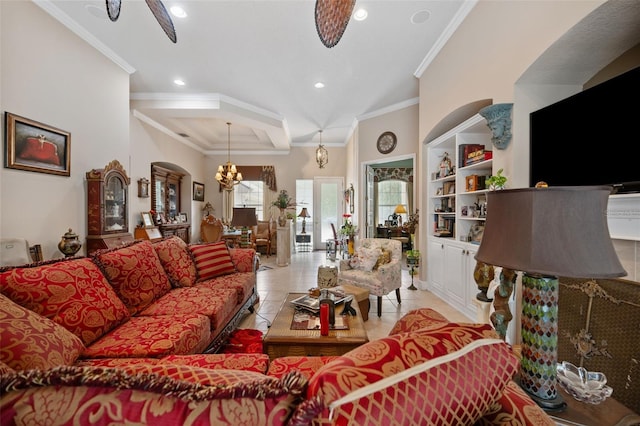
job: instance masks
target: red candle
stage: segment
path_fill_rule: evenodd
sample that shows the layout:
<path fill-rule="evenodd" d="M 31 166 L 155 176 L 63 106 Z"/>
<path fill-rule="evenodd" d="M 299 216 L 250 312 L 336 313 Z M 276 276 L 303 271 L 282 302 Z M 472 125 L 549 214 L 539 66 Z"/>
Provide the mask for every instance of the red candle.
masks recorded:
<path fill-rule="evenodd" d="M 329 308 L 328 304 L 321 304 L 320 307 L 320 332 L 322 336 L 328 336 L 329 332 Z"/>

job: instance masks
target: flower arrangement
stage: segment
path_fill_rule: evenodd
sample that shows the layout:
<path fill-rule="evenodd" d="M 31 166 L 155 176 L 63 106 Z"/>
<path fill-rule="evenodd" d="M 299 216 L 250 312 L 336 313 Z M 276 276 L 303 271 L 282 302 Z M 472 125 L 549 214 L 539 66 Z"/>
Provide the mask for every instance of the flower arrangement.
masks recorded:
<path fill-rule="evenodd" d="M 344 222 L 340 229 L 340 234 L 343 235 L 351 236 L 355 235 L 358 231 L 357 225 L 353 225 L 352 221 L 349 219 L 351 218 L 351 214 L 343 214 Z"/>
<path fill-rule="evenodd" d="M 282 210 L 287 209 L 294 208 L 296 204 L 288 194 L 287 190 L 281 190 L 276 200 L 272 202 L 272 205 L 278 208 L 282 211 Z"/>

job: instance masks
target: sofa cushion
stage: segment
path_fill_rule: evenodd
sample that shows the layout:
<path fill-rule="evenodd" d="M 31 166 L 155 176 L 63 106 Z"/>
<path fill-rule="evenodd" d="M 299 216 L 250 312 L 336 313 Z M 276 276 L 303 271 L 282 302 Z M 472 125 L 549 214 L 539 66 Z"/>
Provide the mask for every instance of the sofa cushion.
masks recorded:
<path fill-rule="evenodd" d="M 190 313 L 184 313 L 164 316 L 141 316 L 133 317 L 128 321 L 104 336 L 93 344 L 85 349 L 81 357 L 86 358 L 105 358 L 134 357 L 142 358 L 146 357 L 155 358 L 176 354 L 190 354 L 203 352 L 210 342 L 211 338 L 210 322 L 206 316 Z"/>
<path fill-rule="evenodd" d="M 206 244 L 192 244 L 189 247 L 194 257 L 198 276 L 198 281 L 202 281 L 226 274 L 236 273 L 236 269 L 232 261 L 230 253 L 225 241 Z"/>
<path fill-rule="evenodd" d="M 3 295 L 0 295 L 0 343 L 0 361 L 15 370 L 42 369 L 48 369 L 62 365 L 70 365 L 74 363 L 84 349 L 82 341 L 75 335 L 60 325 L 47 318 L 18 305 Z"/>
<path fill-rule="evenodd" d="M 0 383 L 0 409 L 3 421 L 9 424 L 50 424 L 53 418 L 59 424 L 118 424 L 181 425 L 185 424 L 202 425 L 285 425 L 306 384 L 306 380 L 294 372 L 280 380 L 257 373 L 235 370 L 216 370 L 174 365 L 172 370 L 163 365 L 157 365 L 147 374 L 129 374 L 121 370 L 84 367 L 60 367 L 46 372 L 33 370 L 30 374 L 10 373 Z"/>
<path fill-rule="evenodd" d="M 200 285 L 192 287 L 177 288 L 168 293 L 156 301 L 139 314 L 141 316 L 169 316 L 179 313 L 195 313 L 203 315 L 209 319 L 211 330 L 215 330 L 226 324 L 226 321 L 236 312 L 237 300 L 237 293 L 235 289 L 219 288 L 212 288 Z"/>
<path fill-rule="evenodd" d="M 222 288 L 235 290 L 236 294 L 235 304 L 241 304 L 248 299 L 248 297 L 254 293 L 256 282 L 256 275 L 252 272 L 238 272 L 238 273 L 226 275 L 199 282 L 197 286 L 209 287 L 214 289 L 218 289 Z"/>
<path fill-rule="evenodd" d="M 89 258 L 75 258 L 41 263 L 27 267 L 0 269 L 0 291 L 18 304 L 58 323 L 80 338 L 86 347 L 129 318 L 129 313 L 98 267 Z"/>
<path fill-rule="evenodd" d="M 212 369 L 227 369 L 247 371 L 251 371 L 259 373 L 266 373 L 269 359 L 267 354 L 249 353 L 240 353 L 236 354 L 200 354 L 178 355 L 171 355 L 160 358 L 122 358 L 82 359 L 77 361 L 74 366 L 86 366 L 123 369 L 129 373 L 144 372 L 148 372 L 148 366 L 162 364 L 167 366 L 176 365 L 184 365 Z"/>
<path fill-rule="evenodd" d="M 174 237 L 162 240 L 153 244 L 155 250 L 161 263 L 171 282 L 174 287 L 185 287 L 194 285 L 197 277 L 195 265 L 192 257 L 188 249 L 185 241 L 175 235 Z"/>
<path fill-rule="evenodd" d="M 328 363 L 338 358 L 338 356 L 287 356 L 273 359 L 269 364 L 267 375 L 274 377 L 280 378 L 292 371 L 295 370 L 299 371 L 303 376 L 309 379 L 322 367 Z"/>
<path fill-rule="evenodd" d="M 355 424 L 360 424 L 368 417 L 382 416 L 381 424 L 425 423 L 432 424 L 472 424 L 481 417 L 500 396 L 506 384 L 517 371 L 518 361 L 507 345 L 496 337 L 495 333 L 489 325 L 449 323 L 439 329 L 429 330 L 424 329 L 390 336 L 370 342 L 355 349 L 322 367 L 310 380 L 307 396 L 309 401 L 319 398 L 324 409 L 314 414 L 326 417 L 331 409 L 335 418 L 345 419 Z M 314 405 L 310 402 L 300 408 L 300 413 L 310 414 L 307 410 Z"/>
<path fill-rule="evenodd" d="M 445 325 L 449 322 L 441 313 L 429 308 L 420 308 L 410 311 L 397 321 L 388 334 L 390 335 L 427 328 L 439 328 Z"/>
<path fill-rule="evenodd" d="M 229 248 L 229 252 L 233 263 L 237 271 L 241 273 L 246 272 L 256 272 L 256 250 L 249 248 Z"/>
<path fill-rule="evenodd" d="M 120 298 L 128 308 L 132 315 L 136 315 L 158 298 L 165 294 L 171 289 L 171 285 L 151 242 L 146 240 L 135 242 L 125 247 L 98 252 L 93 259 L 100 267 Z"/>
<path fill-rule="evenodd" d="M 551 419 L 548 414 L 543 411 L 520 386 L 513 381 L 509 381 L 498 400 L 494 402 L 482 418 L 474 426 L 505 425 L 542 426 L 555 426 L 556 422 Z"/>

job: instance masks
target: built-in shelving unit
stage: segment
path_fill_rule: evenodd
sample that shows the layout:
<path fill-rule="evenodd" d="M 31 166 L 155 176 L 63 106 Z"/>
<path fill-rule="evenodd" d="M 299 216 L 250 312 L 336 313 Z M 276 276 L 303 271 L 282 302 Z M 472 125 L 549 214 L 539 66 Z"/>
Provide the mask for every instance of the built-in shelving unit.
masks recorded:
<path fill-rule="evenodd" d="M 487 159 L 466 165 L 465 145 L 469 152 L 481 150 L 492 151 L 491 133 L 484 118 L 479 115 L 475 115 L 458 126 L 429 143 L 427 148 L 426 198 L 428 202 L 428 210 L 425 214 L 427 238 L 427 286 L 431 291 L 464 313 L 471 319 L 476 320 L 476 311 L 475 296 L 478 291 L 473 275 L 476 262 L 474 258 L 482 233 L 486 216 L 486 195 L 487 191 L 484 187 L 484 179 L 493 174 L 493 160 L 491 154 L 486 154 Z"/>

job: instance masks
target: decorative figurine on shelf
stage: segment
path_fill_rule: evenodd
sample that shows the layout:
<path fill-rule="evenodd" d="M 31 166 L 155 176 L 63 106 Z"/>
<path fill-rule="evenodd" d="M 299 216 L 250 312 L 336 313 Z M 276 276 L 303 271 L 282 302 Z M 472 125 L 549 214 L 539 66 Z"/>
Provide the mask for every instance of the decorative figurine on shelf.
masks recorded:
<path fill-rule="evenodd" d="M 452 163 L 450 159 L 449 154 L 445 152 L 439 166 L 439 178 L 443 178 L 453 174 L 453 170 Z"/>
<path fill-rule="evenodd" d="M 78 235 L 74 233 L 70 227 L 68 231 L 63 235 L 61 240 L 58 244 L 58 249 L 67 257 L 72 257 L 81 249 L 82 245 L 78 238 Z"/>

